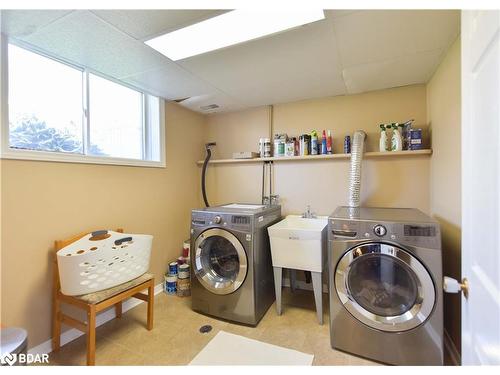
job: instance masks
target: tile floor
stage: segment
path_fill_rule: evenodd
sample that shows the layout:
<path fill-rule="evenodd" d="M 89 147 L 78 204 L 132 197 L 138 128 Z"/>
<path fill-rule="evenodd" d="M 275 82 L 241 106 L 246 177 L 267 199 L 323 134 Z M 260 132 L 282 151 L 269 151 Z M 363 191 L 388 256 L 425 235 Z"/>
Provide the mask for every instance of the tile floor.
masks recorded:
<path fill-rule="evenodd" d="M 187 365 L 202 348 L 221 330 L 314 355 L 314 365 L 377 365 L 377 363 L 331 349 L 329 340 L 328 311 L 324 311 L 325 324 L 321 326 L 317 323 L 312 292 L 298 290 L 293 294 L 286 288 L 283 293 L 283 314 L 277 317 L 274 305 L 270 308 L 257 327 L 249 327 L 218 320 L 192 311 L 190 307 L 190 298 L 182 298 L 160 294 L 155 297 L 155 327 L 151 332 L 145 329 L 146 305 L 142 304 L 124 313 L 122 319 L 115 319 L 97 328 L 96 357 L 96 365 Z M 58 353 L 51 353 L 49 362 L 53 365 L 85 365 L 86 358 L 85 335 L 63 346 Z M 207 323 L 214 328 L 207 334 L 199 333 L 199 328 Z M 328 306 L 325 294 L 324 306 Z"/>

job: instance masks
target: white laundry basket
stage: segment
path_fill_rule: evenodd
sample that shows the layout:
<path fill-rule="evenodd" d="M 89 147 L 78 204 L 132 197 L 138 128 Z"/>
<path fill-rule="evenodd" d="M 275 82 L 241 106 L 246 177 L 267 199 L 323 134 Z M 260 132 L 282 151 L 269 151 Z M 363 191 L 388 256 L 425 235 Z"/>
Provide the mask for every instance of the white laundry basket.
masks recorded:
<path fill-rule="evenodd" d="M 99 291 L 124 283 L 140 276 L 148 271 L 153 236 L 140 234 L 128 234 L 111 231 L 98 231 L 90 234 L 61 249 L 57 253 L 58 268 L 62 293 L 66 295 L 81 295 Z"/>

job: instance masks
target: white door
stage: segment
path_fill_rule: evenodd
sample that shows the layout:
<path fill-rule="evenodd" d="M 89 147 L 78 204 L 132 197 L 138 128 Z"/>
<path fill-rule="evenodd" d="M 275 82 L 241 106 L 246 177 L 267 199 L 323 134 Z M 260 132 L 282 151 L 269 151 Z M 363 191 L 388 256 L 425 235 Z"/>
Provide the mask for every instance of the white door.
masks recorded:
<path fill-rule="evenodd" d="M 500 359 L 500 148 L 500 11 L 462 11 L 462 210 L 462 276 L 468 279 L 469 289 L 469 298 L 462 297 L 462 365 L 500 365 Z"/>

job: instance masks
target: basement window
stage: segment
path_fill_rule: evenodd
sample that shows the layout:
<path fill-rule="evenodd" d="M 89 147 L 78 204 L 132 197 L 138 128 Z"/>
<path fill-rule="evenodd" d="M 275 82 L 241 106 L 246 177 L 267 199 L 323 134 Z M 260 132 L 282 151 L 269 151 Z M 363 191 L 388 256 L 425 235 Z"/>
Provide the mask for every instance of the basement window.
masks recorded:
<path fill-rule="evenodd" d="M 161 99 L 129 85 L 85 68 L 80 67 L 26 47 L 11 43 L 2 43 L 2 108 L 8 109 L 2 111 L 2 135 L 1 158 L 104 164 L 160 167 L 165 166 L 164 145 L 164 104 Z"/>

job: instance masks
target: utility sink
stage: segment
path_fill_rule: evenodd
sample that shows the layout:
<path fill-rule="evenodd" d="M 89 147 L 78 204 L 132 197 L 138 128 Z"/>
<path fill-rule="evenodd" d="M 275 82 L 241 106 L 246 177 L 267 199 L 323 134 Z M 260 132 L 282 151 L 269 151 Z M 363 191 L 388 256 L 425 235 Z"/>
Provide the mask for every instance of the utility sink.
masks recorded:
<path fill-rule="evenodd" d="M 328 216 L 320 216 L 313 218 L 307 218 L 297 215 L 288 215 L 285 219 L 269 227 L 268 231 L 270 238 L 271 250 L 273 267 L 287 268 L 317 272 L 322 272 L 324 266 L 326 262 L 327 232 Z"/>
<path fill-rule="evenodd" d="M 290 287 L 294 290 L 293 282 L 295 270 L 311 271 L 311 275 L 313 286 L 318 323 L 323 325 L 322 292 L 322 271 L 326 262 L 327 232 L 328 216 L 321 216 L 312 218 L 295 215 L 289 215 L 283 220 L 269 227 L 268 231 L 270 239 L 276 297 L 276 307 L 278 315 L 281 315 L 282 311 L 281 293 L 282 289 L 282 272 L 283 268 L 290 269 Z"/>

